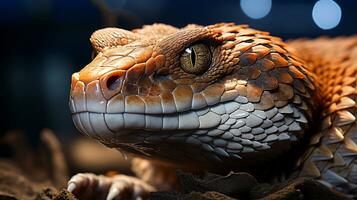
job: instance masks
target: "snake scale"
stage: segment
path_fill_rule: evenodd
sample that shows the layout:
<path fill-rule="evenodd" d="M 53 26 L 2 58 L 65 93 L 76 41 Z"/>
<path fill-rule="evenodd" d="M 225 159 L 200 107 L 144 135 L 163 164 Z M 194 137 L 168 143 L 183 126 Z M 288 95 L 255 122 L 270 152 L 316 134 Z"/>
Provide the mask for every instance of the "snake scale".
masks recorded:
<path fill-rule="evenodd" d="M 109 147 L 134 154 L 141 158 L 134 161 L 133 169 L 142 180 L 129 178 L 125 176 L 115 178 L 124 181 L 114 186 L 114 179 L 88 174 L 78 174 L 69 181 L 69 190 L 79 193 L 80 189 L 98 183 L 107 184 L 107 200 L 121 195 L 123 188 L 135 187 L 131 192 L 138 197 L 146 191 L 169 189 L 176 179 L 169 171 L 179 168 L 195 171 L 206 170 L 219 173 L 234 171 L 249 172 L 262 181 L 280 180 L 287 177 L 298 176 L 313 177 L 329 187 L 353 196 L 357 195 L 357 127 L 356 122 L 357 78 L 357 37 L 306 39 L 295 40 L 284 43 L 280 38 L 272 36 L 268 33 L 232 23 L 221 23 L 209 26 L 189 25 L 180 29 L 165 24 L 155 24 L 131 31 L 115 28 L 106 28 L 94 32 L 90 39 L 95 51 L 94 59 L 79 72 L 72 75 L 70 107 L 74 123 L 79 131 L 99 141 Z"/>

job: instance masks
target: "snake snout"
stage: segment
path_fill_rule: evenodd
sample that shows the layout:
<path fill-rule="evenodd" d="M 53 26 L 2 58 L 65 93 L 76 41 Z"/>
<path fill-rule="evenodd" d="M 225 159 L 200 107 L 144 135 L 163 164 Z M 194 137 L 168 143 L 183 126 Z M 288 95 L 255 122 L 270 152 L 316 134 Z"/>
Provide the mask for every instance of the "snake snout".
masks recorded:
<path fill-rule="evenodd" d="M 76 127 L 81 132 L 97 139 L 104 140 L 104 138 L 108 138 L 112 137 L 112 132 L 106 123 L 105 115 L 107 112 L 107 105 L 111 97 L 119 93 L 122 87 L 122 82 L 125 76 L 125 71 L 113 69 L 110 71 L 106 71 L 106 73 L 93 73 L 89 70 L 84 70 L 72 75 L 72 85 L 69 105 L 71 110 L 73 120 Z M 119 110 L 124 108 L 118 107 Z"/>

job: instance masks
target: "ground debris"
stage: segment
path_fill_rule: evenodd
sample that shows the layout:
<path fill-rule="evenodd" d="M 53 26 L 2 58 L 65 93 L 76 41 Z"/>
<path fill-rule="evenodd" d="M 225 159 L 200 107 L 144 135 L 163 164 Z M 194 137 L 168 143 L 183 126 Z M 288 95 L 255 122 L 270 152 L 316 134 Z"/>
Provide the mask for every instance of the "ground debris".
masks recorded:
<path fill-rule="evenodd" d="M 250 175 L 246 173 L 231 173 L 227 176 L 223 176 L 212 174 L 206 174 L 202 177 L 198 177 L 188 173 L 178 172 L 178 178 L 181 184 L 182 192 L 158 192 L 151 194 L 151 199 L 176 200 L 187 200 L 196 199 L 209 200 L 216 199 L 223 200 L 240 199 L 263 200 L 308 200 L 312 199 L 317 200 L 347 200 L 349 198 L 342 194 L 331 190 L 313 179 L 305 178 L 301 178 L 290 180 L 276 184 L 260 184 Z"/>
<path fill-rule="evenodd" d="M 27 200 L 47 200 L 58 199 L 69 200 L 75 199 L 71 194 L 61 191 L 59 191 L 55 188 L 62 188 L 65 186 L 68 179 L 67 165 L 58 140 L 50 130 L 46 129 L 41 132 L 40 144 L 38 149 L 31 148 L 24 133 L 20 131 L 13 131 L 6 134 L 0 138 L 0 150 L 2 153 L 7 152 L 8 155 L 0 157 L 0 199 Z"/>

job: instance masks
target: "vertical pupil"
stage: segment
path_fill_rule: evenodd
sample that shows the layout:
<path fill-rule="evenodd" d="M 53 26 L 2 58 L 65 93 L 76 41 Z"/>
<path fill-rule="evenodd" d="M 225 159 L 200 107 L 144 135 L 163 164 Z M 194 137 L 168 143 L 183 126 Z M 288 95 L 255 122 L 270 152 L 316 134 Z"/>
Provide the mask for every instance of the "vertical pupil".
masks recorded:
<path fill-rule="evenodd" d="M 192 47 L 190 48 L 191 52 L 191 59 L 192 65 L 194 68 L 195 64 L 195 60 L 196 58 L 195 51 Z"/>

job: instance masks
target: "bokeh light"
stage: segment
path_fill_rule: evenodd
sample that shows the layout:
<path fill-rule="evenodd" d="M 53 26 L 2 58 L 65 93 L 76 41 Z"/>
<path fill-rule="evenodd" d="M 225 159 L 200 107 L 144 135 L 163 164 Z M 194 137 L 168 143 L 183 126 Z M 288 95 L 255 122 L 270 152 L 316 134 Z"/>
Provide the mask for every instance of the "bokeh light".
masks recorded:
<path fill-rule="evenodd" d="M 271 9 L 272 5 L 272 0 L 241 0 L 240 3 L 241 8 L 246 15 L 251 18 L 256 19 L 260 19 L 268 15 Z"/>
<path fill-rule="evenodd" d="M 335 2 L 332 0 L 320 0 L 315 3 L 315 4 L 312 11 L 312 16 L 314 21 L 316 25 L 322 29 L 326 30 L 334 28 L 338 25 L 341 19 L 342 13 L 340 6 Z"/>

